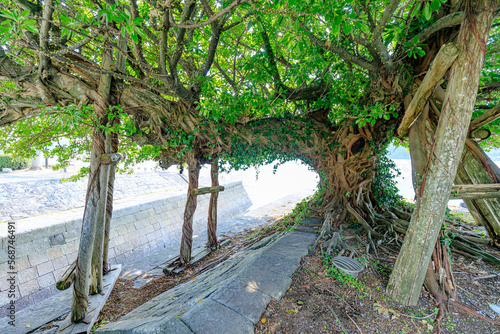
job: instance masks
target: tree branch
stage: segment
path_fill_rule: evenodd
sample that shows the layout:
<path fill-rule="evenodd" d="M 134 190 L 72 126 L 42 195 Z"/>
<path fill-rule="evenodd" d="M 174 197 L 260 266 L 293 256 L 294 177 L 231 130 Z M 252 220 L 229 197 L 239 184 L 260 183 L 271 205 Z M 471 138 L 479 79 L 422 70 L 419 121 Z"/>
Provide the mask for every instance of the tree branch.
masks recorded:
<path fill-rule="evenodd" d="M 430 36 L 436 32 L 445 28 L 449 28 L 461 24 L 465 17 L 465 12 L 456 12 L 458 13 L 453 13 L 443 17 L 426 28 L 417 35 L 419 42 L 423 42 L 427 40 Z"/>
<path fill-rule="evenodd" d="M 221 17 L 229 12 L 235 7 L 241 4 L 250 1 L 248 0 L 235 0 L 234 2 L 229 5 L 229 6 L 218 12 L 212 16 L 207 20 L 203 22 L 192 24 L 184 24 L 180 23 L 180 24 L 175 23 L 175 22 L 171 16 L 170 19 L 170 25 L 174 27 L 187 29 L 200 28 L 212 23 Z M 206 14 L 209 16 L 209 13 Z"/>
<path fill-rule="evenodd" d="M 469 133 L 471 133 L 484 126 L 500 118 L 500 104 L 497 104 L 497 105 L 487 111 L 482 115 L 472 120 L 469 129 Z"/>
<path fill-rule="evenodd" d="M 14 0 L 14 4 L 15 3 L 20 7 L 23 9 L 27 9 L 31 11 L 32 14 L 37 15 L 41 13 L 42 11 L 42 6 L 37 3 L 32 3 L 31 1 L 25 0 Z"/>
<path fill-rule="evenodd" d="M 313 44 L 323 49 L 337 54 L 342 58 L 347 61 L 374 72 L 379 72 L 379 67 L 372 63 L 367 59 L 363 57 L 354 55 L 344 49 L 331 45 L 331 42 L 327 42 L 322 40 L 313 34 L 313 32 L 300 20 L 294 17 L 294 20 L 297 20 L 302 28 L 303 28 L 308 32 L 308 36 L 312 44 Z"/>
<path fill-rule="evenodd" d="M 173 56 L 170 60 L 169 64 L 171 75 L 177 78 L 177 72 L 176 67 L 179 60 L 182 55 L 184 47 L 184 40 L 186 32 L 186 28 L 179 28 L 177 34 L 177 39 L 176 48 Z M 181 19 L 181 22 L 184 22 L 190 19 L 194 11 L 195 7 L 195 1 L 192 0 L 185 3 L 184 8 Z M 171 16 L 171 11 L 169 11 L 170 15 L 170 20 L 173 21 L 173 19 Z M 173 26 L 171 21 L 169 25 Z"/>
<path fill-rule="evenodd" d="M 168 32 L 170 27 L 168 18 L 170 14 L 169 13 L 170 9 L 168 7 L 163 13 L 161 21 L 160 35 L 160 39 L 159 43 L 160 45 L 159 66 L 161 74 L 167 74 L 166 66 L 167 62 L 167 58 L 166 53 L 167 55 L 168 41 Z"/>
<path fill-rule="evenodd" d="M 372 35 L 372 36 L 371 40 L 375 42 L 376 42 L 381 39 L 382 33 L 385 27 L 398 7 L 401 1 L 402 0 L 391 0 L 391 2 L 387 4 L 382 16 L 377 24 L 377 25 Z"/>
<path fill-rule="evenodd" d="M 51 26 L 50 21 L 52 21 L 53 9 L 51 8 L 53 4 L 53 0 L 46 0 L 44 4 L 43 13 L 43 19 L 41 23 L 40 31 L 39 36 L 40 49 L 42 50 L 39 55 L 40 59 L 40 65 L 39 63 L 38 73 L 41 75 L 43 71 L 47 70 L 50 65 L 50 58 L 44 54 L 48 49 L 48 38 L 50 27 Z"/>

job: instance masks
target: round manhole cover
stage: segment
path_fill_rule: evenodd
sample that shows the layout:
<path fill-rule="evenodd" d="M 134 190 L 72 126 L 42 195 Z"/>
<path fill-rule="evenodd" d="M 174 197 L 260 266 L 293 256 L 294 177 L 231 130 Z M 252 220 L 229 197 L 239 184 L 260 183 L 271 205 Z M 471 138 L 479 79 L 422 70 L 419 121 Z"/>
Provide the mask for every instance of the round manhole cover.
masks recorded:
<path fill-rule="evenodd" d="M 356 278 L 358 275 L 363 269 L 363 265 L 359 262 L 349 257 L 341 256 L 336 256 L 332 261 L 333 264 L 338 268 L 353 277 Z"/>

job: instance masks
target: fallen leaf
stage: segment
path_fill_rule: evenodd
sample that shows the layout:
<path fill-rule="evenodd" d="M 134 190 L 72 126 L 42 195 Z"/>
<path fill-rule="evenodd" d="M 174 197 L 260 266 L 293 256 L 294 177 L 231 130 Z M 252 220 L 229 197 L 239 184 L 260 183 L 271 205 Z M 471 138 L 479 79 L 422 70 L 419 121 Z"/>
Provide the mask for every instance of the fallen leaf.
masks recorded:
<path fill-rule="evenodd" d="M 266 322 L 266 318 L 262 318 L 261 321 L 263 324 Z"/>
<path fill-rule="evenodd" d="M 201 299 L 199 299 L 196 303 L 196 304 L 200 303 L 203 299 L 202 297 Z"/>

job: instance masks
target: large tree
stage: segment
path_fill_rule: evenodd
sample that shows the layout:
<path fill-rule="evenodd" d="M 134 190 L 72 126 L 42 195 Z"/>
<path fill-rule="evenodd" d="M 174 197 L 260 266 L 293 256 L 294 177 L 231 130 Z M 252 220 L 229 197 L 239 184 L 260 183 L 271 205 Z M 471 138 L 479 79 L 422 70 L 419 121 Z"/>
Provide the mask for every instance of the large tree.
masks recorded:
<path fill-rule="evenodd" d="M 387 0 L 349 0 L 326 3 L 318 1 L 254 1 L 236 0 L 230 3 L 191 0 L 162 2 L 156 1 L 45 1 L 41 4 L 23 0 L 5 1 L 0 52 L 0 75 L 3 92 L 0 110 L 0 125 L 34 121 L 41 113 L 81 119 L 81 110 L 88 112 L 95 138 L 110 142 L 106 135 L 117 133 L 156 154 L 164 166 L 188 163 L 194 176 L 198 164 L 219 160 L 236 168 L 252 164 L 299 159 L 316 170 L 320 176 L 322 204 L 316 211 L 325 217 L 322 236 L 328 236 L 339 223 L 352 217 L 360 222 L 371 238 L 385 239 L 387 233 L 405 233 L 410 215 L 395 208 L 383 207 L 374 196 L 373 184 L 382 148 L 396 135 L 396 127 L 406 128 L 399 135 L 404 139 L 416 118 L 432 103 L 437 106 L 434 118 L 445 115 L 451 87 L 464 62 L 455 63 L 450 75 L 435 58 L 444 45 L 463 44 L 464 24 L 478 15 L 471 0 L 421 0 L 409 1 Z M 486 65 L 480 82 L 475 61 L 476 76 L 466 88 L 479 96 L 475 117 L 498 98 L 498 45 L 498 21 L 487 22 L 480 38 L 490 37 L 481 49 L 486 55 Z M 424 273 L 436 239 L 430 238 L 418 273 Z M 495 1 L 485 1 L 485 7 L 480 7 L 492 19 L 497 14 Z M 437 214 L 442 217 L 447 200 L 443 194 L 439 200 Z M 442 135 L 437 131 L 431 136 L 418 139 L 438 143 Z M 184 249 L 189 248 L 189 219 L 185 223 Z M 424 152 L 418 155 L 420 167 L 433 156 Z M 493 240 L 498 240 L 499 229 L 489 228 Z M 393 276 L 395 290 L 405 284 Z M 450 157 L 456 160 L 463 146 L 458 148 Z M 434 78 L 426 78 L 429 72 L 438 73 Z M 470 121 L 470 109 L 462 120 Z M 412 291 L 419 291 L 420 278 Z M 476 101 L 469 101 L 469 110 Z M 446 95 L 438 101 L 441 91 Z M 488 214 L 480 216 L 489 221 Z M 448 177 L 454 179 L 454 170 Z"/>

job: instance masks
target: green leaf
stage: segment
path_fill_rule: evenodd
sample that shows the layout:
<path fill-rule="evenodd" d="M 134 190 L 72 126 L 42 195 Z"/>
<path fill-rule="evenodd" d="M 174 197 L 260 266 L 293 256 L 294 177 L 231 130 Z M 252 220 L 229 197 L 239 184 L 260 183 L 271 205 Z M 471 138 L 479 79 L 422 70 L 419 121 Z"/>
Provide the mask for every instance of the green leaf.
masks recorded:
<path fill-rule="evenodd" d="M 441 5 L 441 1 L 439 0 L 433 0 L 430 5 L 433 11 L 438 11 Z"/>
<path fill-rule="evenodd" d="M 20 16 L 23 20 L 28 15 L 30 11 L 28 9 L 24 10 L 21 14 Z"/>
<path fill-rule="evenodd" d="M 423 10 L 424 17 L 427 21 L 431 19 L 432 17 L 432 12 L 431 7 L 429 3 L 427 3 L 424 7 L 424 12 Z"/>
<path fill-rule="evenodd" d="M 348 21 L 343 21 L 342 23 L 342 27 L 345 34 L 349 34 L 351 32 L 352 28 L 352 27 Z"/>
<path fill-rule="evenodd" d="M 142 17 L 136 17 L 132 22 L 137 26 L 141 26 L 142 20 L 143 20 Z"/>
<path fill-rule="evenodd" d="M 32 19 L 28 19 L 24 21 L 23 24 L 29 26 L 35 26 L 37 22 L 36 20 Z"/>
<path fill-rule="evenodd" d="M 413 17 L 417 16 L 420 12 L 419 6 L 415 6 L 415 7 L 411 14 L 411 17 Z"/>
<path fill-rule="evenodd" d="M 139 42 L 138 36 L 135 32 L 131 34 L 131 37 L 134 42 L 137 43 Z"/>

